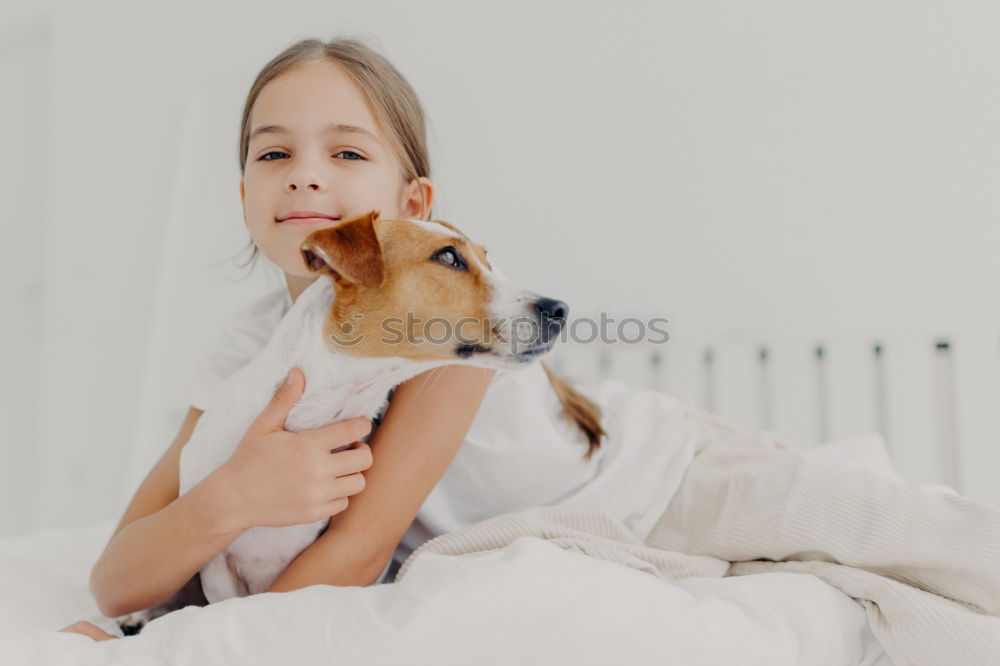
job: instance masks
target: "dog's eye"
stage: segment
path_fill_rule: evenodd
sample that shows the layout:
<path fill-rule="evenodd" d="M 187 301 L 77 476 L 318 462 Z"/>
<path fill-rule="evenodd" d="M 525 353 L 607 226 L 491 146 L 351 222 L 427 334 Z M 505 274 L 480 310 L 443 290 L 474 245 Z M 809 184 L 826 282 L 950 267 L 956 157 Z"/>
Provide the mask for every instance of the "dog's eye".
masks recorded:
<path fill-rule="evenodd" d="M 463 270 L 467 268 L 463 259 L 453 247 L 449 246 L 439 250 L 430 258 L 452 268 Z"/>

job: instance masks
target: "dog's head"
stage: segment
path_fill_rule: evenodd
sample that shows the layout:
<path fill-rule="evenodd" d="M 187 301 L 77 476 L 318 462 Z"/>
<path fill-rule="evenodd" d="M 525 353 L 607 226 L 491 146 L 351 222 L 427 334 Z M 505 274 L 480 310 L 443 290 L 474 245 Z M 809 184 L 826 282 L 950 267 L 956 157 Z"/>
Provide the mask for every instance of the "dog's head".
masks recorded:
<path fill-rule="evenodd" d="M 378 211 L 311 233 L 301 245 L 303 259 L 312 272 L 330 277 L 335 282 L 336 296 L 324 330 L 329 343 L 342 352 L 364 357 L 401 357 L 413 360 L 458 360 L 491 367 L 511 366 L 533 360 L 551 349 L 567 319 L 568 309 L 565 303 L 513 287 L 488 261 L 485 250 L 448 222 L 380 219 Z"/>

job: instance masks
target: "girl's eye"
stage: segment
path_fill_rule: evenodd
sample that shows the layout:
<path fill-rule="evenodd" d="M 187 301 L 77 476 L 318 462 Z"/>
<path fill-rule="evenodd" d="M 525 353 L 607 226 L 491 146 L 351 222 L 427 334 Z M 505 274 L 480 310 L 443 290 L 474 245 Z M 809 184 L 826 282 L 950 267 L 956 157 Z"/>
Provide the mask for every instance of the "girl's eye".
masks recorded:
<path fill-rule="evenodd" d="M 458 269 L 462 270 L 466 268 L 466 265 L 458 253 L 453 247 L 448 246 L 437 251 L 432 257 L 432 259 L 452 268 Z"/>
<path fill-rule="evenodd" d="M 345 150 L 336 154 L 339 155 L 349 155 L 354 157 L 345 157 L 349 161 L 365 160 L 365 158 L 355 151 Z M 276 161 L 273 159 L 268 159 L 268 156 L 273 155 L 286 155 L 288 154 L 281 151 L 270 151 L 260 157 L 258 161 Z"/>

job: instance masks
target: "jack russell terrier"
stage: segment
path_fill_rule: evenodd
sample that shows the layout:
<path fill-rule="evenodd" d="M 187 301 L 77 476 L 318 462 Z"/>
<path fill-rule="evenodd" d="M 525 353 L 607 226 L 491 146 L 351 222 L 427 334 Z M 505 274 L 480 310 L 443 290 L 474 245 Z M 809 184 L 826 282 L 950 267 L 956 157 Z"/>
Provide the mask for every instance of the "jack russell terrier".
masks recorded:
<path fill-rule="evenodd" d="M 452 225 L 441 221 L 381 219 L 377 210 L 310 234 L 301 246 L 303 261 L 319 278 L 298 297 L 259 356 L 220 385 L 214 402 L 200 418 L 180 457 L 180 493 L 186 492 L 229 459 L 241 439 L 293 367 L 300 367 L 306 378 L 305 392 L 286 418 L 286 430 L 296 432 L 359 416 L 377 420 L 387 405 L 390 394 L 396 385 L 429 369 L 451 363 L 498 369 L 532 362 L 552 349 L 569 311 L 565 303 L 513 287 L 487 260 L 485 251 Z M 199 572 L 203 596 L 209 603 L 266 591 L 288 565 L 326 529 L 329 518 L 310 523 L 283 527 L 252 527 L 243 533 Z M 604 435 L 596 405 L 544 368 L 564 408 L 564 416 L 579 425 L 590 445 L 588 458 Z M 134 633 L 147 621 L 185 604 L 194 591 L 191 584 L 160 607 L 132 614 L 119 621 L 127 633 Z M 455 334 L 442 337 L 429 327 L 445 323 Z M 405 320 L 408 335 L 399 334 Z M 389 330 L 387 321 L 401 325 Z"/>

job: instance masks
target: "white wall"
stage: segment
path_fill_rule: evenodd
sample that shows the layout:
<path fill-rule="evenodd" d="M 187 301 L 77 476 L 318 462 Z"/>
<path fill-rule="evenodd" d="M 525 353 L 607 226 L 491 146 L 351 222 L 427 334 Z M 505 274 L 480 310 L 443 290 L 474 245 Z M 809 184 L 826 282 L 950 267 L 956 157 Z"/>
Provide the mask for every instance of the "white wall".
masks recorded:
<path fill-rule="evenodd" d="M 994 37 L 1000 6 L 984 2 L 803 3 L 786 0 L 639 3 L 247 2 L 144 4 L 121 1 L 19 1 L 0 7 L 0 66 L 4 105 L 6 159 L 0 161 L 4 330 L 0 449 L 0 533 L 118 515 L 135 486 L 178 428 L 197 355 L 230 313 L 268 281 L 266 273 L 233 282 L 239 271 L 209 265 L 231 256 L 246 240 L 239 209 L 236 143 L 241 101 L 258 68 L 283 47 L 304 36 L 360 35 L 389 56 L 419 91 L 431 121 L 432 160 L 440 198 L 434 212 L 479 238 L 517 281 L 568 301 L 575 312 L 656 313 L 671 318 L 670 364 L 682 370 L 668 389 L 700 395 L 693 383 L 704 346 L 714 346 L 730 380 L 719 392 L 717 409 L 748 426 L 754 417 L 736 393 L 752 390 L 749 359 L 760 342 L 774 345 L 781 378 L 780 429 L 806 445 L 814 443 L 804 388 L 812 344 L 828 343 L 831 361 L 859 357 L 875 339 L 885 340 L 894 375 L 892 447 L 902 472 L 916 482 L 938 481 L 931 345 L 939 335 L 953 340 L 958 374 L 964 493 L 1000 503 L 992 471 L 1000 468 L 995 412 L 1000 404 L 999 314 L 996 307 L 1000 149 L 1000 47 Z M 843 437 L 868 428 L 865 367 L 858 361 L 839 365 L 830 378 L 845 408 L 829 434 Z"/>
<path fill-rule="evenodd" d="M 0 367 L 4 375 L 0 388 L 0 422 L 3 428 L 0 447 L 0 530 L 22 530 L 29 525 L 30 515 L 22 498 L 30 497 L 33 491 L 33 471 L 37 465 L 35 454 L 35 413 L 39 391 L 37 377 L 41 350 L 38 338 L 41 327 L 41 293 L 43 285 L 43 201 L 50 193 L 46 187 L 40 143 L 44 141 L 43 109 L 47 69 L 46 62 L 48 39 L 43 21 L 24 21 L 16 33 L 6 30 L 0 31 L 0 76 L 4 89 L 4 103 L 0 105 L 0 126 L 8 127 L 4 140 L 6 159 L 0 161 L 0 201 L 3 205 L 3 241 L 0 245 L 0 302 L 4 311 L 0 350 Z"/>

